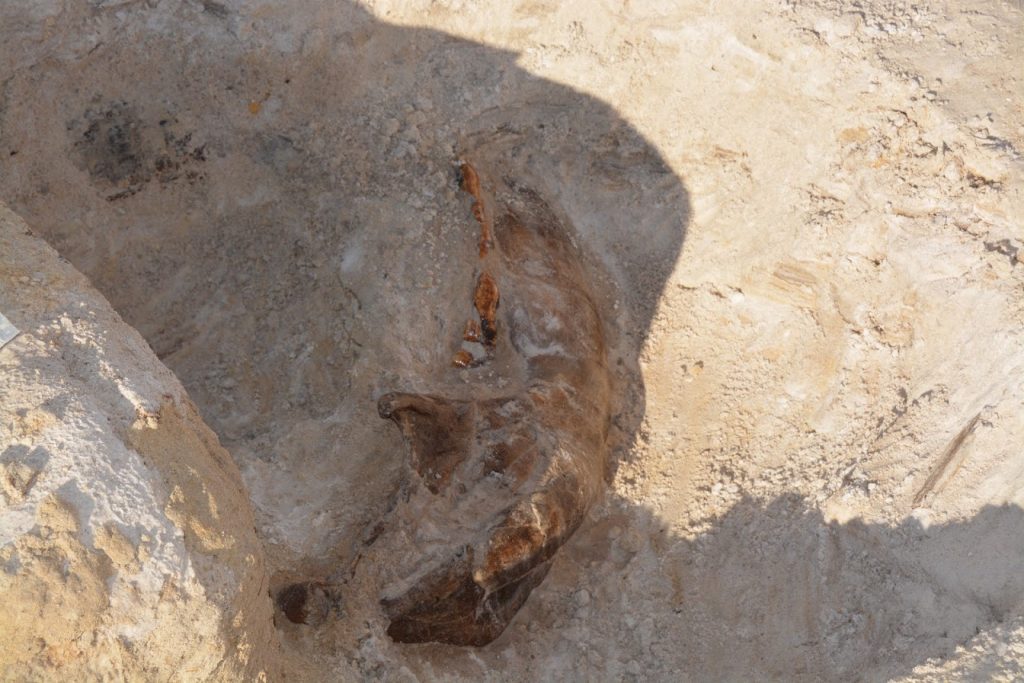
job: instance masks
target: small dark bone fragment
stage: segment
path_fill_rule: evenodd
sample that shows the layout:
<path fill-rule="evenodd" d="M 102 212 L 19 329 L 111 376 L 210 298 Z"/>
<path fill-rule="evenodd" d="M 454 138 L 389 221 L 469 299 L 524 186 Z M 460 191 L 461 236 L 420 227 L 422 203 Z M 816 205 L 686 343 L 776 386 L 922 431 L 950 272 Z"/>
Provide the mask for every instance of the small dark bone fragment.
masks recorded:
<path fill-rule="evenodd" d="M 413 466 L 433 496 L 411 512 L 412 527 L 405 530 L 417 540 L 420 523 L 432 539 L 444 538 L 450 545 L 423 544 L 424 553 L 384 595 L 381 602 L 390 621 L 388 634 L 399 643 L 434 642 L 480 646 L 496 639 L 546 574 L 558 548 L 576 531 L 603 485 L 609 412 L 609 382 L 602 325 L 569 233 L 539 196 L 528 189 L 506 189 L 483 213 L 494 217 L 494 253 L 487 256 L 487 271 L 479 276 L 474 298 L 485 346 L 492 348 L 501 330 L 503 354 L 518 356 L 524 363 L 500 366 L 523 374 L 510 380 L 522 388 L 510 396 L 487 398 L 493 388 L 479 385 L 469 401 L 410 394 L 390 394 L 381 400 L 380 413 L 398 424 L 409 446 Z M 466 163 L 461 174 L 463 187 L 483 204 L 480 175 Z M 502 305 L 499 311 L 497 281 L 502 282 Z"/>
<path fill-rule="evenodd" d="M 481 195 L 479 177 L 474 167 L 470 164 L 466 162 L 462 162 L 459 167 L 458 172 L 458 178 L 460 189 L 471 195 L 474 199 L 479 200 Z"/>

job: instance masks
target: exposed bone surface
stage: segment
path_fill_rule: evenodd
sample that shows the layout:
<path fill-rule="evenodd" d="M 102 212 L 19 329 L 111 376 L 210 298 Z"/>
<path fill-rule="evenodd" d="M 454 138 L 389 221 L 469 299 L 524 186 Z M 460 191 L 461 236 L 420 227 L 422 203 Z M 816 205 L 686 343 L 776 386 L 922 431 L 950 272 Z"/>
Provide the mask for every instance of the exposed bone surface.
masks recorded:
<path fill-rule="evenodd" d="M 413 585 L 383 600 L 391 623 L 387 633 L 400 643 L 433 641 L 462 645 L 484 645 L 499 636 L 533 589 L 545 577 L 555 553 L 577 529 L 601 487 L 605 471 L 610 401 L 604 330 L 568 226 L 564 226 L 533 190 L 503 188 L 485 200 L 479 172 L 463 163 L 463 186 L 474 198 L 483 234 L 496 241 L 480 254 L 492 266 L 479 276 L 473 297 L 489 358 L 471 374 L 469 399 L 449 399 L 427 395 L 389 394 L 380 400 L 380 413 L 398 424 L 409 445 L 413 467 L 434 498 L 414 497 L 407 524 L 426 526 L 430 535 L 447 537 L 449 543 L 422 557 L 412 557 Z M 502 385 L 513 388 L 511 396 L 486 397 L 495 392 L 492 360 Z M 405 534 L 417 547 L 423 538 L 406 528 Z M 445 524 L 454 511 L 456 525 Z"/>
<path fill-rule="evenodd" d="M 831 0 L 773 3 L 642 0 L 333 0 L 7 0 L 0 2 L 0 200 L 25 220 L 0 211 L 0 311 L 20 333 L 0 350 L 0 680 L 467 681 L 1024 680 L 1024 463 L 1024 144 L 1022 8 L 1019 1 Z M 550 228 L 572 255 L 536 246 Z"/>

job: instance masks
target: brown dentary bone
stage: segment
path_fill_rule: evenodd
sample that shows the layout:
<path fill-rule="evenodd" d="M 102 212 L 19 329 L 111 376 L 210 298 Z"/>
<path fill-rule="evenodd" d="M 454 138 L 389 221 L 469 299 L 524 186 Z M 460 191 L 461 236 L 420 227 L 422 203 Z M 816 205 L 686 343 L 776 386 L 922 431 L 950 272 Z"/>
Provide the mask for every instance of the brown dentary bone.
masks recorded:
<path fill-rule="evenodd" d="M 465 349 L 453 361 L 471 375 L 472 395 L 462 400 L 411 394 L 388 394 L 380 400 L 380 414 L 397 423 L 410 449 L 412 466 L 432 496 L 409 515 L 415 528 L 407 532 L 424 554 L 385 594 L 381 602 L 390 620 L 388 634 L 399 643 L 434 642 L 477 646 L 487 644 L 499 635 L 546 574 L 556 552 L 579 526 L 603 483 L 609 415 L 609 383 L 602 326 L 576 251 L 566 229 L 538 194 L 522 188 L 490 187 L 472 165 L 462 164 L 460 185 L 474 198 L 473 213 L 481 225 L 481 266 L 472 300 L 480 323 L 470 322 L 463 333 L 463 343 L 482 343 L 487 353 L 479 362 Z M 519 387 L 509 395 L 496 395 L 495 371 L 505 378 L 499 386 Z"/>

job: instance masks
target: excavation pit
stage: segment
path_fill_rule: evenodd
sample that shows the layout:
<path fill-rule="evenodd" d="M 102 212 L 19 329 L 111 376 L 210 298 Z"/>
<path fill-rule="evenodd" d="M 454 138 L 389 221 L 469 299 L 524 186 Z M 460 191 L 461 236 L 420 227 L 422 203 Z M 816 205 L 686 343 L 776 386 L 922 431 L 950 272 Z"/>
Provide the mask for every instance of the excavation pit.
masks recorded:
<path fill-rule="evenodd" d="M 344 4 L 319 17 L 298 14 L 235 41 L 241 15 L 197 6 L 145 11 L 63 17 L 92 43 L 71 44 L 40 69 L 17 71 L 7 86 L 0 147 L 18 148 L 0 181 L 0 194 L 90 280 L 178 377 L 240 469 L 251 500 L 279 615 L 298 628 L 330 621 L 325 596 L 311 600 L 309 586 L 328 585 L 343 596 L 333 620 L 380 618 L 379 592 L 366 568 L 377 535 L 420 483 L 399 430 L 376 415 L 378 398 L 393 391 L 477 400 L 526 391 L 529 379 L 507 373 L 512 356 L 531 357 L 531 340 L 493 350 L 523 319 L 496 330 L 496 316 L 532 298 L 514 286 L 485 302 L 482 269 L 492 237 L 480 231 L 484 200 L 465 191 L 468 161 L 488 179 L 483 191 L 508 194 L 488 210 L 538 205 L 548 212 L 540 229 L 564 241 L 587 291 L 581 311 L 593 308 L 600 370 L 615 386 L 614 396 L 601 395 L 592 451 L 602 479 L 631 444 L 644 409 L 637 357 L 660 287 L 680 251 L 687 213 L 685 190 L 654 149 L 610 107 L 569 88 L 539 79 L 516 66 L 514 54 L 426 30 L 391 26 Z M 575 528 L 602 486 L 587 482 L 584 506 L 565 511 Z M 466 529 L 493 524 L 463 512 L 446 514 L 447 524 Z M 479 341 L 465 341 L 467 317 L 480 315 Z M 543 577 L 553 549 L 544 549 L 530 587 Z M 451 362 L 461 348 L 479 345 L 462 369 Z M 45 48 L 26 47 L 25 60 L 43 60 Z M 278 620 L 284 638 L 307 636 Z M 280 47 L 284 35 L 305 38 L 289 48 Z"/>
<path fill-rule="evenodd" d="M 935 2 L 901 3 L 680 3 L 420 2 L 283 2 L 0 2 L 0 203 L 0 265 L 0 309 L 20 333 L 0 348 L 0 647 L 0 668 L 13 679 L 148 679 L 159 674 L 193 680 L 667 680 L 1019 679 L 1024 626 L 1021 340 L 1021 114 L 1015 88 L 1024 46 L 1015 3 L 984 2 L 966 13 Z M 608 379 L 604 482 L 586 472 L 556 478 L 525 514 L 487 514 L 532 486 L 544 446 L 586 443 L 605 408 L 565 410 L 573 401 L 600 394 Z M 523 330 L 604 340 L 605 363 L 555 362 L 557 347 Z M 575 505 L 585 487 L 600 488 L 591 507 Z M 536 254 L 564 254 L 555 268 Z"/>

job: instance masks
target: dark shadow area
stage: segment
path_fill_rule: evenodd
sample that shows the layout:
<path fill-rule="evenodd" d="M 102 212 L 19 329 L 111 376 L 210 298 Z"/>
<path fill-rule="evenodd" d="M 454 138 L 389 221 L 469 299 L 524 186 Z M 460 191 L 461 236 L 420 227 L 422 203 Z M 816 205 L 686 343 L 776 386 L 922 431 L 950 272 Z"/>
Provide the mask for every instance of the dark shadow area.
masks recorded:
<path fill-rule="evenodd" d="M 627 503 L 610 503 L 606 514 L 582 529 L 566 548 L 563 561 L 509 629 L 521 633 L 495 642 L 494 665 L 535 622 L 543 625 L 529 651 L 536 659 L 536 679 L 558 675 L 562 664 L 555 652 L 576 667 L 563 673 L 574 680 L 675 680 L 882 681 L 905 676 L 928 659 L 949 657 L 957 646 L 1019 614 L 1024 603 L 1024 510 L 1015 505 L 987 506 L 971 519 L 927 526 L 911 517 L 895 525 L 828 521 L 802 497 L 791 496 L 764 502 L 742 497 L 725 515 L 707 521 L 708 532 L 682 539 L 649 510 Z M 974 669 L 960 671 L 969 680 L 988 680 L 999 663 L 1012 670 L 1014 654 L 1005 651 L 974 659 Z M 577 597 L 581 588 L 589 594 L 584 602 Z M 633 668 L 625 665 L 642 652 Z"/>

